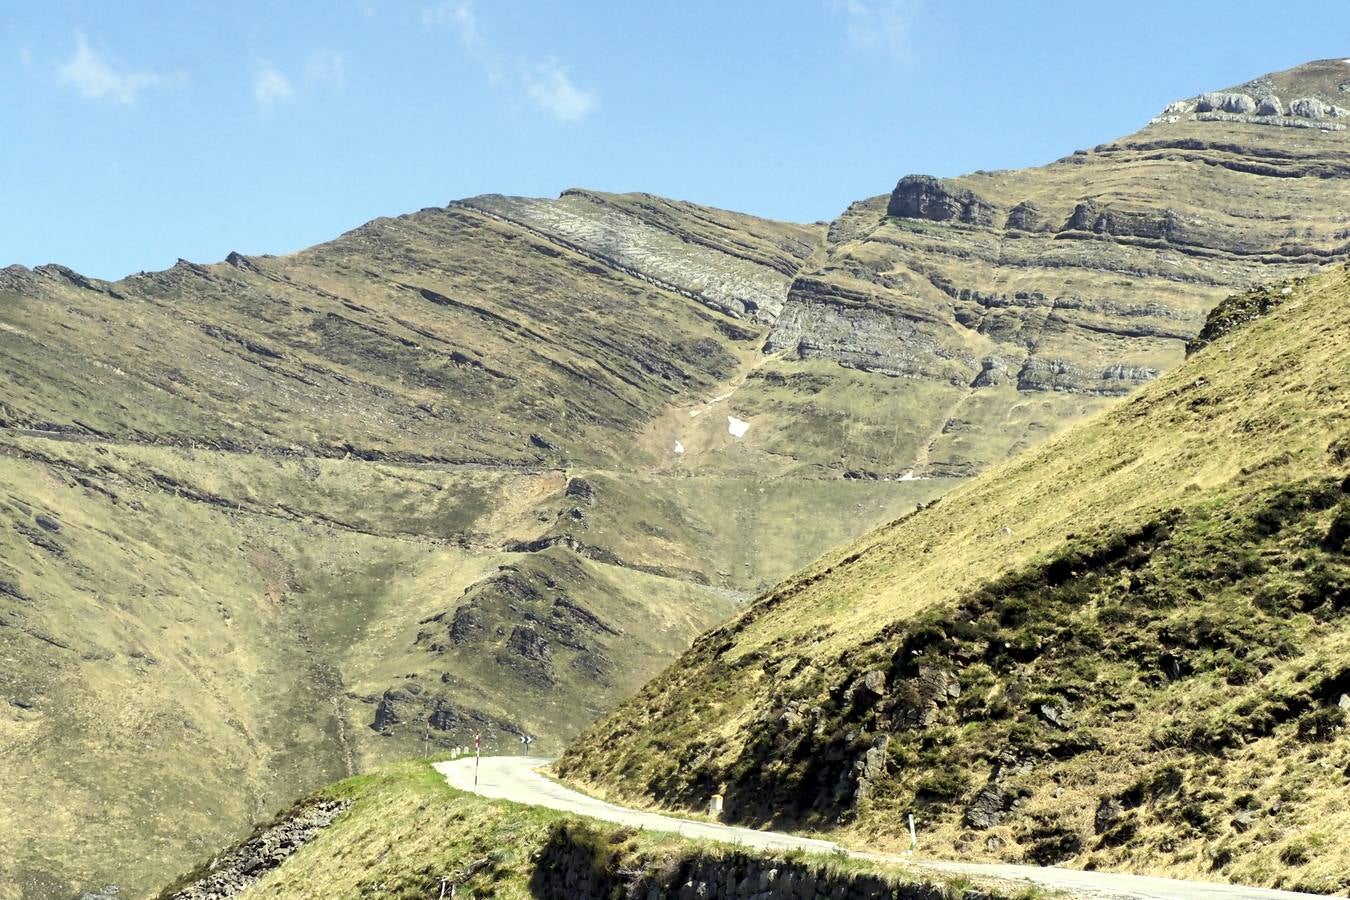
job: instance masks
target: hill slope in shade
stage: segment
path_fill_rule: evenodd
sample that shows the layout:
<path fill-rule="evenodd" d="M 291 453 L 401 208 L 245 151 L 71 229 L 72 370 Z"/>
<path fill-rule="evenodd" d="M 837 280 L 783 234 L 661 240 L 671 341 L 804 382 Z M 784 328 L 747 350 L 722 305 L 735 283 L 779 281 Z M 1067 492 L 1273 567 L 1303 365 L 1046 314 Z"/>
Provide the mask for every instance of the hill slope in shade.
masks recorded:
<path fill-rule="evenodd" d="M 800 566 L 1103 407 L 1177 362 L 1208 309 L 1238 286 L 1296 272 L 1345 252 L 1346 146 L 1333 63 L 1317 63 L 1242 90 L 1281 94 L 1285 116 L 1181 109 L 1129 139 L 1038 169 L 941 182 L 908 178 L 888 197 L 859 202 L 828 226 L 781 223 L 645 195 L 570 191 L 552 201 L 486 195 L 371 223 L 291 257 L 241 256 L 103 283 L 56 266 L 0 270 L 0 691 L 0 757 L 16 775 L 0 808 L 0 885 L 23 896 L 75 893 L 115 881 L 131 892 L 187 865 L 295 793 L 387 758 L 465 743 L 480 728 L 499 747 L 527 732 L 554 749 L 668 662 L 698 633 Z"/>
<path fill-rule="evenodd" d="M 1267 311 L 1236 330 L 1208 329 L 1207 344 L 1182 366 L 1118 407 L 948 493 L 938 502 L 824 558 L 779 586 L 729 624 L 701 638 L 681 661 L 570 747 L 559 771 L 609 794 L 699 808 L 714 791 L 724 792 L 731 817 L 841 831 L 849 839 L 895 845 L 907 839 L 903 817 L 917 815 L 927 853 L 1139 870 L 1331 891 L 1347 890 L 1346 797 L 1350 787 L 1350 630 L 1350 398 L 1344 383 L 1350 356 L 1350 269 L 1337 267 L 1315 278 L 1236 299 L 1213 318 L 1227 327 Z"/>

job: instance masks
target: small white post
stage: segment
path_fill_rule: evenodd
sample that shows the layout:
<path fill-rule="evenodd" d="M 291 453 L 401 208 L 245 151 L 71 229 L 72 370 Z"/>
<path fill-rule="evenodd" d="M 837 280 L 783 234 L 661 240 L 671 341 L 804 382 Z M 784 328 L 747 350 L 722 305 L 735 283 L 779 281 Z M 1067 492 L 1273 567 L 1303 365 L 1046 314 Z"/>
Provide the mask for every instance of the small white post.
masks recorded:
<path fill-rule="evenodd" d="M 474 782 L 476 788 L 479 782 L 479 767 L 481 760 L 481 732 L 475 732 L 475 759 Z"/>
<path fill-rule="evenodd" d="M 917 840 L 914 817 L 913 814 L 908 814 L 908 825 L 911 839 L 909 851 L 912 854 L 917 850 Z"/>

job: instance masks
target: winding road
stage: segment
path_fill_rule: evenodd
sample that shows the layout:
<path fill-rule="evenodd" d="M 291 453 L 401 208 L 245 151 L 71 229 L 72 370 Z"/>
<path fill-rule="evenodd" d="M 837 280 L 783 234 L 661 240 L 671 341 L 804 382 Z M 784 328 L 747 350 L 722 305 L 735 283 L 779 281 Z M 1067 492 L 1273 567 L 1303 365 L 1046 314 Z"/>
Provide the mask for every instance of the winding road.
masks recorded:
<path fill-rule="evenodd" d="M 1019 865 L 962 863 L 846 850 L 831 842 L 786 834 L 684 819 L 617 806 L 572 790 L 544 776 L 537 770 L 552 761 L 545 758 L 510 756 L 483 757 L 475 783 L 475 758 L 467 757 L 435 764 L 451 787 L 491 799 L 499 799 L 581 815 L 617 824 L 774 851 L 799 850 L 817 853 L 845 852 L 853 858 L 1033 885 L 1078 897 L 1114 900 L 1294 900 L 1318 895 L 1207 882 L 1197 882 L 1117 873 Z"/>

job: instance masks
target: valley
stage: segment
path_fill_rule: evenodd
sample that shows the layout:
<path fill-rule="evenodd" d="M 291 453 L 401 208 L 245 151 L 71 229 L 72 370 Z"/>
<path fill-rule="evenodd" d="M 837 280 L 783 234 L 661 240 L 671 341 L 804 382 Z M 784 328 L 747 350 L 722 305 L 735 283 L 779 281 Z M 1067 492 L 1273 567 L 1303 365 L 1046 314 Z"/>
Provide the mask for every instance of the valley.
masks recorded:
<path fill-rule="evenodd" d="M 1173 104 L 1140 132 L 1036 168 L 941 179 L 912 174 L 827 223 L 791 224 L 648 195 L 569 190 L 554 200 L 484 195 L 369 223 L 295 255 L 239 254 L 103 282 L 58 265 L 0 269 L 0 756 L 11 777 L 0 800 L 0 897 L 148 895 L 299 796 L 393 760 L 450 752 L 481 734 L 489 751 L 510 752 L 528 735 L 575 784 L 631 803 L 700 809 L 721 789 L 736 821 L 826 829 L 848 842 L 895 849 L 902 814 L 917 804 L 951 853 L 1341 889 L 1328 831 L 1344 781 L 1333 705 L 1341 685 L 1339 518 L 1350 146 L 1339 101 L 1350 65 L 1330 59 Z M 1259 774 L 1282 765 L 1290 793 Z"/>

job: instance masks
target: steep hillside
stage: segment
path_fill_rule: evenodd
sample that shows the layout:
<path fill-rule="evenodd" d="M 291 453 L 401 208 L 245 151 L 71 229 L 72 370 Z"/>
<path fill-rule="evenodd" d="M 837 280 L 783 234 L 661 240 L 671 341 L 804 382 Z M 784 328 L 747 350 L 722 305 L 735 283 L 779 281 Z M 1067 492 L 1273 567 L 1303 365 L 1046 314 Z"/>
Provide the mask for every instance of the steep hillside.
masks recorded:
<path fill-rule="evenodd" d="M 701 895 L 787 900 L 828 895 L 883 900 L 899 897 L 932 900 L 969 895 L 992 899 L 1032 895 L 1015 884 L 922 871 L 912 867 L 792 853 L 785 856 L 574 818 L 550 811 L 480 798 L 451 789 L 427 759 L 387 765 L 372 773 L 345 780 L 308 796 L 238 845 L 221 853 L 216 865 L 190 872 L 160 893 L 161 900 L 202 900 L 245 888 L 248 898 L 419 897 L 491 897 L 512 900 L 607 900 L 615 896 L 674 897 L 687 882 L 702 883 Z"/>
<path fill-rule="evenodd" d="M 511 746 L 525 733 L 554 748 L 646 680 L 742 599 L 836 544 L 942 490 L 943 482 L 880 483 L 778 478 L 784 467 L 746 453 L 713 403 L 759 362 L 765 326 L 742 312 L 782 301 L 794 263 L 813 251 L 821 231 L 649 198 L 569 194 L 554 205 L 640 247 L 586 247 L 471 208 L 487 199 L 375 222 L 297 256 L 245 258 L 98 283 L 56 266 L 5 270 L 0 288 L 0 469 L 0 756 L 12 776 L 0 808 L 0 896 L 63 896 L 113 883 L 134 894 L 180 870 L 295 794 L 391 757 L 464 744 L 481 730 L 489 748 Z M 681 456 L 641 443 L 648 423 L 673 414 L 722 422 L 691 444 L 686 458 L 721 455 L 736 465 L 680 468 Z M 669 271 L 684 243 L 701 248 L 685 279 Z M 112 835 L 89 822 L 120 822 Z"/>
<path fill-rule="evenodd" d="M 1116 866 L 1325 891 L 1347 891 L 1350 772 L 1350 392 L 1350 269 L 1338 266 L 1314 278 L 1238 297 L 1216 311 L 1192 359 L 1127 401 L 818 562 L 768 593 L 731 623 L 710 633 L 655 682 L 572 745 L 558 770 L 605 793 L 673 806 L 702 807 L 719 790 L 733 819 L 841 830 L 852 841 L 897 845 L 912 811 L 931 853 L 1110 868 Z"/>

